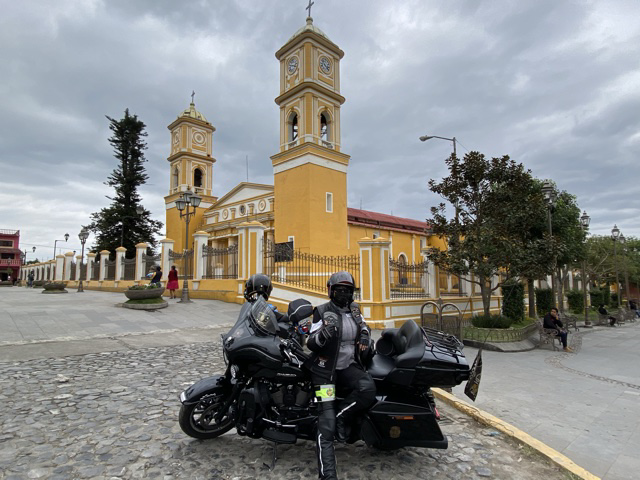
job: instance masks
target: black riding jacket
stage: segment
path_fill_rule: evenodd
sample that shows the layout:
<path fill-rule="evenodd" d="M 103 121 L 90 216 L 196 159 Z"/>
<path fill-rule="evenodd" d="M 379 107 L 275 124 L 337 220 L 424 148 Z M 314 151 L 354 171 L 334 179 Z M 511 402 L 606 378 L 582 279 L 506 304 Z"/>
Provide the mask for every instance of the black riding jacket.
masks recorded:
<path fill-rule="evenodd" d="M 331 301 L 314 308 L 313 316 L 313 324 L 321 323 L 325 313 L 331 312 L 337 315 L 339 319 L 337 326 L 337 333 L 331 338 L 327 340 L 325 344 L 321 346 L 317 340 L 317 336 L 322 331 L 322 327 L 310 334 L 307 342 L 307 346 L 312 352 L 310 359 L 304 364 L 314 376 L 324 382 L 331 384 L 335 382 L 335 369 L 337 361 L 342 333 L 342 311 Z M 355 303 L 351 303 L 350 309 L 352 316 L 358 327 L 354 347 L 354 357 L 357 364 L 364 368 L 359 347 L 359 342 L 364 331 L 370 339 L 370 330 L 363 318 L 360 311 L 359 305 Z"/>

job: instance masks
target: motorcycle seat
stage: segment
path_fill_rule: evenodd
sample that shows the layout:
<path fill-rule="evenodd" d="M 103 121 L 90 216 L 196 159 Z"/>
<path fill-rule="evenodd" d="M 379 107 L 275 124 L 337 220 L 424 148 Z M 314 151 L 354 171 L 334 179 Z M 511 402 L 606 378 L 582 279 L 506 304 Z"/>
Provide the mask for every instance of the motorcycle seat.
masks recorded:
<path fill-rule="evenodd" d="M 413 368 L 419 363 L 424 354 L 424 342 L 422 332 L 420 328 L 412 319 L 403 324 L 400 328 L 391 328 L 383 330 L 381 337 L 376 344 L 376 349 L 379 354 L 390 357 L 394 357 L 396 367 L 403 368 Z"/>

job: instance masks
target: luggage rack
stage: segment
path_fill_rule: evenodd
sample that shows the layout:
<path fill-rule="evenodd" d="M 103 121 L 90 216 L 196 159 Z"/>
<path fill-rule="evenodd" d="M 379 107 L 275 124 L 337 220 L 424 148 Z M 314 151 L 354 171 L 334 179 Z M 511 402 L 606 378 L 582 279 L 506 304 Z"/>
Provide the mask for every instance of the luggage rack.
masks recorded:
<path fill-rule="evenodd" d="M 464 345 L 458 338 L 453 335 L 448 334 L 433 328 L 427 327 L 421 327 L 424 335 L 429 343 L 435 344 L 439 346 L 443 346 L 448 348 L 455 349 L 462 351 Z"/>

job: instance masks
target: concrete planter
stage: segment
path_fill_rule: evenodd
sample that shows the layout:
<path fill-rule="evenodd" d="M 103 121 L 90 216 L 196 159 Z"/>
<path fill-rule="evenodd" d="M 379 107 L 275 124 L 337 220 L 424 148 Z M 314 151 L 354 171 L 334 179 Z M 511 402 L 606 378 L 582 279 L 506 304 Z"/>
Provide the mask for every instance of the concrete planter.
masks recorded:
<path fill-rule="evenodd" d="M 13 285 L 14 284 L 10 281 L 3 281 L 1 282 L 0 283 L 0 287 L 12 287 Z"/>
<path fill-rule="evenodd" d="M 36 287 L 40 287 L 44 286 L 45 282 L 44 280 L 34 280 L 33 282 L 33 286 Z"/>
<path fill-rule="evenodd" d="M 124 293 L 127 298 L 131 300 L 140 300 L 145 299 L 160 298 L 165 290 L 164 286 L 159 288 L 139 290 L 125 290 Z"/>
<path fill-rule="evenodd" d="M 43 284 L 43 289 L 42 293 L 46 294 L 50 294 L 69 293 L 65 288 L 67 283 L 61 282 L 51 282 Z"/>

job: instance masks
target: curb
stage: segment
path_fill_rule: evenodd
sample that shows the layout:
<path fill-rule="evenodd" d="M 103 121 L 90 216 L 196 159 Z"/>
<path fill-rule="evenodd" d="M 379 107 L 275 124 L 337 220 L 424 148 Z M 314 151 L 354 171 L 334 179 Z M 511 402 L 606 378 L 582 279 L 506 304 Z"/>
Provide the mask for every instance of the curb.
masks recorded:
<path fill-rule="evenodd" d="M 554 463 L 578 478 L 585 480 L 601 480 L 600 478 L 574 463 L 574 462 L 564 455 L 519 429 L 508 423 L 463 401 L 439 388 L 432 388 L 435 397 L 447 404 L 468 415 L 477 421 L 493 428 L 505 434 L 515 440 L 532 448 Z"/>

